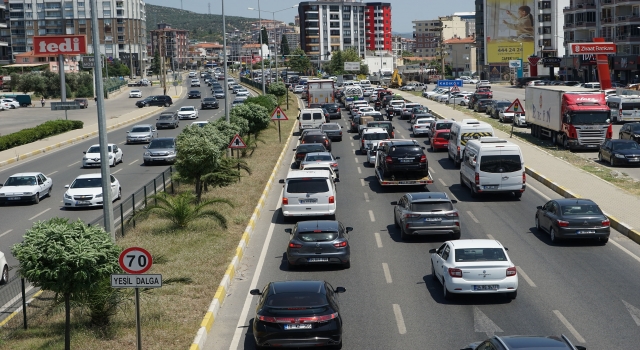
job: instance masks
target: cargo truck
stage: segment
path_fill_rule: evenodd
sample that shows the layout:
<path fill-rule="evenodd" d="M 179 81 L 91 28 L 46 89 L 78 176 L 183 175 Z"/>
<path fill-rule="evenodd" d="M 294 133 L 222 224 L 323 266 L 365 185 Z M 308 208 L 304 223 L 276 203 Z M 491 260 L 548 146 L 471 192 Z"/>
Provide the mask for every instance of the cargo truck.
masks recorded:
<path fill-rule="evenodd" d="M 310 108 L 312 104 L 316 104 L 335 103 L 334 90 L 334 81 L 331 79 L 316 79 L 314 80 L 308 80 L 307 84 L 308 92 L 307 103 L 307 107 Z"/>
<path fill-rule="evenodd" d="M 604 93 L 599 90 L 568 86 L 527 86 L 525 93 L 525 120 L 531 127 L 531 133 L 534 137 L 551 139 L 554 144 L 561 145 L 568 150 L 597 150 L 606 138 L 612 138 L 612 126 L 610 122 L 610 108 L 607 106 Z"/>

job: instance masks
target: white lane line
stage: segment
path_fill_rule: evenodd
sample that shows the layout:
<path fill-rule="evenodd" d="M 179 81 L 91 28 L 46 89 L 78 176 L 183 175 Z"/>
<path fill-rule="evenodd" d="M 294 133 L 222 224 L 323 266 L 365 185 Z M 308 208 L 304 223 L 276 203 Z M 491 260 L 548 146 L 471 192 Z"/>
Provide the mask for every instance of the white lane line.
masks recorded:
<path fill-rule="evenodd" d="M 393 309 L 395 316 L 398 328 L 399 333 L 402 334 L 406 334 L 406 328 L 402 314 L 400 306 L 397 304 L 393 304 Z"/>
<path fill-rule="evenodd" d="M 389 268 L 387 263 L 382 263 L 383 270 L 385 277 L 387 283 L 390 284 L 392 283 L 392 279 L 391 277 Z"/>
<path fill-rule="evenodd" d="M 128 164 L 128 165 L 132 165 L 139 162 L 139 161 L 137 158 L 136 160 Z"/>
<path fill-rule="evenodd" d="M 401 135 L 401 138 L 405 139 L 406 137 L 403 135 Z M 406 330 L 405 331 L 406 333 Z"/>
<path fill-rule="evenodd" d="M 451 198 L 452 199 L 458 201 L 457 198 L 453 193 L 454 192 L 450 192 L 449 194 Z"/>
<path fill-rule="evenodd" d="M 360 179 L 362 187 L 363 186 L 364 187 L 365 186 L 365 182 L 364 179 Z"/>
<path fill-rule="evenodd" d="M 365 192 L 364 195 L 365 200 L 366 202 L 370 202 L 370 200 L 368 195 L 369 194 Z"/>
<path fill-rule="evenodd" d="M 446 187 L 447 186 L 445 182 L 440 178 L 438 178 L 438 179 L 442 185 Z"/>
<path fill-rule="evenodd" d="M 517 273 L 520 274 L 531 287 L 536 287 L 535 283 L 534 283 L 528 275 L 524 272 L 520 266 L 516 266 L 517 270 Z"/>
<path fill-rule="evenodd" d="M 431 168 L 433 167 L 430 167 L 428 168 L 431 174 L 431 175 L 435 175 L 437 173 Z"/>
<path fill-rule="evenodd" d="M 357 167 L 358 173 L 361 174 L 362 172 L 361 167 Z"/>
<path fill-rule="evenodd" d="M 380 235 L 378 232 L 375 232 L 374 235 L 376 240 L 377 246 L 378 248 L 382 248 L 383 247 Z"/>
<path fill-rule="evenodd" d="M 231 345 L 229 349 L 238 349 L 239 342 L 245 327 L 245 321 L 247 318 L 248 313 L 253 303 L 253 296 L 247 296 L 233 337 Z M 262 271 L 263 266 L 273 232 L 276 224 L 272 222 L 269 227 L 265 242 L 261 251 L 260 257 L 255 269 L 255 273 L 251 281 L 250 290 L 255 289 Z M 276 210 L 281 207 L 281 201 L 277 203 Z M 283 189 L 280 194 L 282 198 Z"/>
<path fill-rule="evenodd" d="M 3 232 L 5 233 L 0 234 L 0 237 L 4 236 L 9 233 L 13 231 L 12 229 L 8 229 L 10 230 Z"/>
<path fill-rule="evenodd" d="M 121 169 L 119 169 L 111 173 L 111 174 L 115 174 L 121 171 L 122 169 L 123 171 L 122 167 Z"/>
<path fill-rule="evenodd" d="M 613 240 L 609 240 L 609 242 L 617 247 L 637 261 L 640 262 L 640 257 L 639 257 L 618 243 Z"/>
<path fill-rule="evenodd" d="M 580 335 L 577 331 L 561 313 L 557 310 L 553 310 L 553 312 L 558 318 L 572 334 L 576 339 L 578 342 L 582 343 L 586 343 L 585 339 Z"/>
<path fill-rule="evenodd" d="M 351 146 L 354 147 L 354 143 L 352 142 L 351 141 Z"/>
<path fill-rule="evenodd" d="M 479 221 L 474 215 L 471 211 L 467 211 L 467 213 L 472 219 L 475 223 L 479 223 Z"/>
<path fill-rule="evenodd" d="M 45 175 L 47 176 L 48 177 L 49 177 L 54 174 L 58 172 L 59 171 L 54 171 L 50 173 Z"/>
<path fill-rule="evenodd" d="M 357 157 L 355 157 L 355 162 L 358 163 L 359 163 L 359 161 Z"/>
<path fill-rule="evenodd" d="M 81 162 L 82 161 L 78 161 L 69 165 L 67 166 L 69 167 L 73 166 Z"/>
<path fill-rule="evenodd" d="M 28 219 L 28 220 L 32 220 L 41 215 L 45 213 L 51 209 L 52 208 L 49 208 L 43 211 Z"/>
<path fill-rule="evenodd" d="M 372 210 L 370 210 L 368 211 L 371 222 L 375 222 L 375 218 L 374 214 Z"/>
<path fill-rule="evenodd" d="M 550 197 L 549 197 L 544 194 L 539 190 L 528 184 L 527 183 L 527 188 L 529 188 L 535 192 L 539 195 L 546 200 L 550 200 Z"/>
<path fill-rule="evenodd" d="M 495 239 L 491 234 L 487 234 L 487 237 L 492 240 L 496 240 Z"/>

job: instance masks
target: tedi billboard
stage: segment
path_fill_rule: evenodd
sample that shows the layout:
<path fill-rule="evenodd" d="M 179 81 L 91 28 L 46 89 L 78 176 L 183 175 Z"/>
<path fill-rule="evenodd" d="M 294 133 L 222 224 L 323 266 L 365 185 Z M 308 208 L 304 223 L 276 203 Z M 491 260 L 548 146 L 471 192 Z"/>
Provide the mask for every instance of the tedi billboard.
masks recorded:
<path fill-rule="evenodd" d="M 39 55 L 60 55 L 58 54 L 69 55 L 86 54 L 87 52 L 86 35 L 61 35 L 59 36 L 34 36 L 33 39 L 34 54 Z"/>

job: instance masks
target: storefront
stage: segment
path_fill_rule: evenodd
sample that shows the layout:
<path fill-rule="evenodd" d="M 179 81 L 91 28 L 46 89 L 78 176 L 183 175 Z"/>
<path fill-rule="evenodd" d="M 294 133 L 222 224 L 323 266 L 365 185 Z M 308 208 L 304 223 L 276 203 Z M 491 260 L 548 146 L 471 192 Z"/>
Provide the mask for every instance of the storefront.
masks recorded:
<path fill-rule="evenodd" d="M 638 83 L 638 55 L 632 55 L 630 56 L 613 56 L 613 72 L 612 81 L 621 83 L 625 85 L 631 83 Z"/>
<path fill-rule="evenodd" d="M 578 56 L 579 63 L 578 70 L 578 80 L 585 83 L 588 82 L 598 82 L 597 67 L 597 62 L 595 54 L 583 54 Z"/>

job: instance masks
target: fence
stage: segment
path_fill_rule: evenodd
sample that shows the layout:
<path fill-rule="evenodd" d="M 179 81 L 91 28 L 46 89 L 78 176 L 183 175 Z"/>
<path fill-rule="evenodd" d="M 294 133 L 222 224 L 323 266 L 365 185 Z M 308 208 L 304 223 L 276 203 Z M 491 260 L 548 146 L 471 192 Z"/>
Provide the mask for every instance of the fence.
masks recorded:
<path fill-rule="evenodd" d="M 251 86 L 259 90 L 262 90 L 262 83 L 259 83 L 252 80 L 248 78 L 242 77 L 241 76 L 240 81 L 243 83 Z M 268 82 L 266 85 L 268 86 Z"/>
<path fill-rule="evenodd" d="M 123 79 L 117 78 L 105 78 L 103 84 L 104 88 L 105 96 L 108 96 L 108 94 L 121 88 L 122 86 L 127 85 L 127 81 Z"/>

